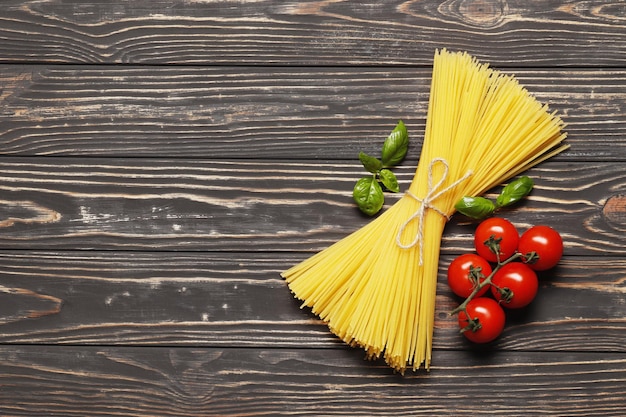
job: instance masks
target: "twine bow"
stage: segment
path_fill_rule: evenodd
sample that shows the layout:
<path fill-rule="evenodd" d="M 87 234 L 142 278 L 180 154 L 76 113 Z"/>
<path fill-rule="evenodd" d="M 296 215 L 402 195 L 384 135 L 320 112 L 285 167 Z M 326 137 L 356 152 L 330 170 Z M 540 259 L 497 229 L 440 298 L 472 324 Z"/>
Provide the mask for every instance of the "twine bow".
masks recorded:
<path fill-rule="evenodd" d="M 448 215 L 432 204 L 435 200 L 464 181 L 472 175 L 472 171 L 468 171 L 464 176 L 443 189 L 439 190 L 445 181 L 448 175 L 449 167 L 447 161 L 442 158 L 436 158 L 431 161 L 428 171 L 428 189 L 426 194 L 423 198 L 419 198 L 409 191 L 405 194 L 421 203 L 418 209 L 402 225 L 397 235 L 396 242 L 399 247 L 405 249 L 413 248 L 417 244 L 419 244 L 419 265 L 423 265 L 423 240 L 424 218 L 426 213 L 426 209 L 431 209 L 443 216 L 449 219 Z M 418 219 L 419 223 L 418 229 L 415 237 L 411 243 L 407 244 L 403 244 L 401 238 L 407 226 L 415 219 Z M 433 185 L 433 171 L 436 163 L 442 163 L 444 167 L 444 171 L 439 181 Z"/>

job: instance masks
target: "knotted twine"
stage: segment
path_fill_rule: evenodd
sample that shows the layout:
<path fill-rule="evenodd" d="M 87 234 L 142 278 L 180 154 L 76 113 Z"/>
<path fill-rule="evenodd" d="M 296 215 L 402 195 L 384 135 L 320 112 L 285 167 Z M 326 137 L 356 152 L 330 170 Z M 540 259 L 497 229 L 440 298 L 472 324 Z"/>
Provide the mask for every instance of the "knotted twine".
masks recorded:
<path fill-rule="evenodd" d="M 427 209 L 432 209 L 449 220 L 449 216 L 437 207 L 432 204 L 435 200 L 467 179 L 473 174 L 469 169 L 465 175 L 445 188 L 438 190 L 443 184 L 447 178 L 449 169 L 447 161 L 442 158 L 434 158 L 431 162 L 428 169 L 428 187 L 426 195 L 422 198 L 416 196 L 408 190 L 405 194 L 421 203 L 418 209 L 401 226 L 396 238 L 396 243 L 400 248 L 407 249 L 414 247 L 415 245 L 419 245 L 419 265 L 423 265 L 423 242 L 424 220 Z M 407 244 L 403 244 L 401 238 L 406 228 L 410 223 L 417 219 L 419 223 L 416 235 L 411 243 Z M 444 171 L 439 181 L 433 185 L 433 171 L 436 163 L 443 163 Z"/>

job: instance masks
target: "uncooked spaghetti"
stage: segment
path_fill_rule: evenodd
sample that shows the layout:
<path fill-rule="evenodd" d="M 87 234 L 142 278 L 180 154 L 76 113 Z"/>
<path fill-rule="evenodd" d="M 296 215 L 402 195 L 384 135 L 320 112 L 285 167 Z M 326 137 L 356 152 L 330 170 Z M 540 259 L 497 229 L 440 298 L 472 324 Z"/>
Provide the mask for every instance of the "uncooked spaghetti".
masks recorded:
<path fill-rule="evenodd" d="M 442 233 L 447 220 L 454 212 L 454 204 L 465 195 L 479 195 L 567 148 L 562 142 L 565 138 L 563 120 L 528 93 L 513 76 L 503 74 L 478 61 L 464 52 L 452 53 L 445 50 L 435 52 L 425 134 L 421 155 L 413 181 L 404 196 L 372 222 L 282 274 L 294 295 L 323 320 L 334 334 L 350 345 L 362 347 L 370 358 L 384 357 L 389 366 L 403 374 L 406 368 L 430 368 L 438 265 Z"/>

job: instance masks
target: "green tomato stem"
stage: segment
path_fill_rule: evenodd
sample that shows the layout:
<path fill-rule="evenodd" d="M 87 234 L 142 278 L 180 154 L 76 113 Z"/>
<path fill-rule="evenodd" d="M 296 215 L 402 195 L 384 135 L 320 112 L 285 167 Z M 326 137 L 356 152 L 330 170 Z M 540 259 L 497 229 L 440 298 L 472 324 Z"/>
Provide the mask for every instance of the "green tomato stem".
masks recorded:
<path fill-rule="evenodd" d="M 479 282 L 470 295 L 456 308 L 448 314 L 453 315 L 457 314 L 461 311 L 466 311 L 466 316 L 470 319 L 466 309 L 468 304 L 480 291 L 484 287 L 491 284 L 493 276 L 505 265 L 510 263 L 524 256 L 521 253 L 517 252 L 507 259 L 503 261 L 500 260 L 499 254 L 500 253 L 496 252 L 497 262 L 496 266 L 489 275 L 484 280 Z"/>

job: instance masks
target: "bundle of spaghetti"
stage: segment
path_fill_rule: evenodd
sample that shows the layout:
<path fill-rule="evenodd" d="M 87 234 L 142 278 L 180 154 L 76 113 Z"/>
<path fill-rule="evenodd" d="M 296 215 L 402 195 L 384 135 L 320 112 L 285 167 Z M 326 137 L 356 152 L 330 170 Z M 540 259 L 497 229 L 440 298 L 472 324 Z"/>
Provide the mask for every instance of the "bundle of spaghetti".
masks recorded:
<path fill-rule="evenodd" d="M 524 89 L 514 77 L 494 70 L 464 52 L 449 52 L 444 49 L 435 53 L 424 141 L 415 175 L 407 192 L 394 204 L 368 224 L 306 260 L 282 273 L 295 297 L 325 322 L 333 333 L 350 345 L 362 347 L 370 359 L 383 357 L 389 366 L 403 374 L 408 366 L 416 370 L 423 364 L 427 370 L 430 366 L 432 353 L 436 290 L 441 242 L 445 225 L 455 210 L 453 205 L 464 196 L 481 194 L 567 148 L 564 144 L 563 121 Z"/>

